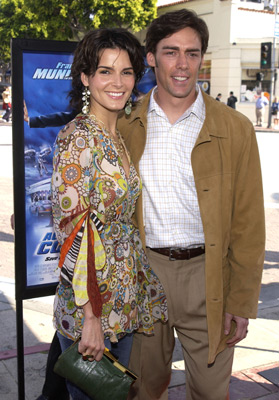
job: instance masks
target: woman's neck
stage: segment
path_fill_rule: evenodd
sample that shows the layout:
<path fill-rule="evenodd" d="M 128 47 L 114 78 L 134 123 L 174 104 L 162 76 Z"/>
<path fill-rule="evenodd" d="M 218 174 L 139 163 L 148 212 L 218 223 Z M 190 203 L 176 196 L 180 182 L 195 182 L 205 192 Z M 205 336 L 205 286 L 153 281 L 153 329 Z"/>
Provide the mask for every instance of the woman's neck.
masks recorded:
<path fill-rule="evenodd" d="M 103 128 L 109 133 L 113 135 L 116 135 L 116 127 L 118 115 L 118 112 L 101 112 L 92 108 L 89 113 L 89 116 L 94 117 L 92 118 L 96 120 L 96 122 L 100 124 L 102 128 Z"/>

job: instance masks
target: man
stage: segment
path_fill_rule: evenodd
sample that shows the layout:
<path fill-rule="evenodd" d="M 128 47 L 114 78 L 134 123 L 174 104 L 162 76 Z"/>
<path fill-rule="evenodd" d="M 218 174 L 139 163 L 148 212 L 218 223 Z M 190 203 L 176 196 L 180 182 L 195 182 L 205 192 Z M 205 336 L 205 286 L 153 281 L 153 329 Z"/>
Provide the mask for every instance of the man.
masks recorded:
<path fill-rule="evenodd" d="M 235 109 L 236 107 L 236 102 L 238 101 L 236 95 L 235 97 L 233 91 L 231 91 L 230 94 L 229 98 L 227 100 L 227 105 L 232 108 Z"/>
<path fill-rule="evenodd" d="M 171 375 L 172 355 L 175 343 L 174 328 L 182 346 L 185 363 L 187 400 L 223 400 L 227 398 L 235 345 L 247 336 L 248 318 L 256 318 L 264 255 L 264 213 L 260 164 L 254 129 L 249 120 L 241 114 L 201 92 L 197 83 L 198 75 L 208 43 L 208 30 L 206 24 L 191 11 L 185 9 L 165 14 L 154 20 L 147 31 L 146 46 L 148 64 L 154 68 L 157 86 L 142 99 L 133 113 L 119 121 L 119 127 L 132 158 L 141 175 L 143 186 L 143 195 L 137 203 L 136 218 L 151 266 L 163 284 L 167 297 L 170 320 L 165 324 L 156 324 L 154 337 L 135 334 L 130 366 L 139 376 L 130 399 L 143 400 L 168 399 L 167 390 Z"/>
<path fill-rule="evenodd" d="M 216 98 L 217 101 L 221 101 L 222 95 L 223 94 L 219 93 L 218 94 Z"/>
<path fill-rule="evenodd" d="M 30 127 L 31 128 L 37 128 L 54 127 L 63 126 L 65 125 L 73 119 L 77 115 L 77 111 L 75 110 L 65 111 L 53 113 L 45 115 L 32 116 L 30 117 L 29 118 L 28 111 L 25 101 L 24 102 L 24 121 L 26 121 Z"/>
<path fill-rule="evenodd" d="M 5 111 L 4 115 L 2 116 L 2 120 L 6 120 L 6 122 L 9 122 L 11 113 L 11 91 L 10 87 L 7 86 L 3 92 L 2 94 L 3 102 L 3 108 Z"/>
<path fill-rule="evenodd" d="M 269 103 L 268 99 L 265 97 L 264 92 L 261 92 L 260 95 L 256 101 L 256 126 L 261 127 L 262 127 L 262 123 L 264 122 L 265 108 Z"/>

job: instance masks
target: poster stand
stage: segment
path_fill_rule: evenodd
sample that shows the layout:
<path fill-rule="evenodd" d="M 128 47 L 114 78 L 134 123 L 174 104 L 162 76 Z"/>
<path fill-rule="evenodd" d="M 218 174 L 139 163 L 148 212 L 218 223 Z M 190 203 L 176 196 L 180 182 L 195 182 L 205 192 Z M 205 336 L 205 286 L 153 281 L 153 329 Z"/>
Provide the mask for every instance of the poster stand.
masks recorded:
<path fill-rule="evenodd" d="M 17 352 L 18 400 L 25 400 L 24 357 L 24 333 L 23 300 L 38 297 L 54 295 L 58 279 L 57 269 L 59 253 L 59 247 L 52 227 L 50 193 L 50 182 L 52 166 L 53 145 L 60 126 L 66 125 L 61 121 L 52 123 L 51 127 L 43 124 L 38 116 L 37 127 L 32 129 L 29 117 L 29 125 L 24 118 L 24 101 L 27 105 L 28 115 L 55 115 L 62 112 L 70 113 L 67 96 L 71 86 L 70 77 L 71 64 L 76 42 L 69 42 L 27 39 L 12 39 L 11 43 L 12 55 L 12 100 L 13 120 L 12 124 L 13 146 L 13 172 L 15 243 L 15 277 Z"/>

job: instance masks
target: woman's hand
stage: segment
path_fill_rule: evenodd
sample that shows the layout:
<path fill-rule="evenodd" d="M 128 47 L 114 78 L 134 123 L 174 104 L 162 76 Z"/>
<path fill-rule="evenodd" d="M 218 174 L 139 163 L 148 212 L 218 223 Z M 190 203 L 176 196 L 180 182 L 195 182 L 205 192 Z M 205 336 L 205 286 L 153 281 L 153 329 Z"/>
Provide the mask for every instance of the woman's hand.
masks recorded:
<path fill-rule="evenodd" d="M 90 302 L 89 302 L 83 307 L 85 316 L 84 325 L 82 331 L 82 335 L 78 350 L 84 356 L 82 357 L 87 357 L 91 361 L 95 360 L 100 361 L 103 355 L 104 349 L 105 351 L 104 336 L 101 324 L 101 319 L 96 317 L 93 313 Z"/>

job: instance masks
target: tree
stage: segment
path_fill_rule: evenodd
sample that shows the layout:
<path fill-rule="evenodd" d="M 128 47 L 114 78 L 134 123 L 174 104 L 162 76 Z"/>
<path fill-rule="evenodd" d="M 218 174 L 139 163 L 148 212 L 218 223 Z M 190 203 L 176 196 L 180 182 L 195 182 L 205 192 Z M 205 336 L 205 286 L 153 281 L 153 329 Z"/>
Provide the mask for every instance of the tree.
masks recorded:
<path fill-rule="evenodd" d="M 132 29 L 135 33 L 146 27 L 156 16 L 157 10 L 156 6 L 157 0 L 121 0 L 117 1 L 111 0 L 94 0 L 93 2 L 94 17 L 93 21 L 94 27 L 101 27 L 110 26 L 113 22 L 113 26 L 124 26 Z"/>
<path fill-rule="evenodd" d="M 29 37 L 37 38 L 36 34 L 30 26 L 30 23 L 24 14 L 23 5 L 24 7 L 24 0 L 0 0 L 0 59 L 4 62 L 8 63 L 10 59 L 10 37 L 22 37 L 24 38 Z"/>
<path fill-rule="evenodd" d="M 136 32 L 146 27 L 156 16 L 156 0 L 44 0 L 0 0 L 0 59 L 7 62 L 10 58 L 10 38 L 44 38 L 52 40 L 79 40 L 89 29 L 101 27 L 118 27 L 122 26 Z"/>

